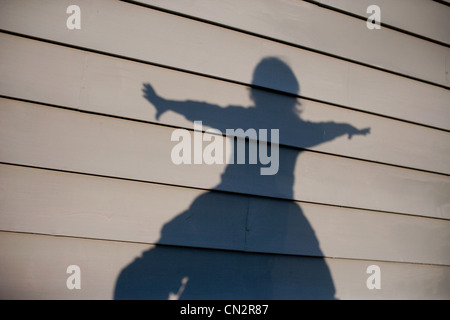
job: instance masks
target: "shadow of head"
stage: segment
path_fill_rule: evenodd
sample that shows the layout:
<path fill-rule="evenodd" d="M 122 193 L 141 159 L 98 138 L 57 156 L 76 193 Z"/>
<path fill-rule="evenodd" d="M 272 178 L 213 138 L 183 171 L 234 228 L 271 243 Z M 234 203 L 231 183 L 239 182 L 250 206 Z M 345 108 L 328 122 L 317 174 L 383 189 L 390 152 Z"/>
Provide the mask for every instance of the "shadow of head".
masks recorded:
<path fill-rule="evenodd" d="M 278 97 L 277 105 L 281 112 L 292 111 L 298 111 L 300 110 L 296 107 L 301 106 L 296 97 L 300 94 L 300 85 L 294 73 L 287 63 L 276 57 L 266 57 L 259 62 L 255 68 L 253 73 L 252 86 L 250 89 L 250 96 L 256 107 L 264 108 L 265 106 L 269 107 L 273 107 L 274 105 L 272 100 L 274 96 L 273 93 L 264 88 L 272 88 L 283 92 L 282 98 Z"/>

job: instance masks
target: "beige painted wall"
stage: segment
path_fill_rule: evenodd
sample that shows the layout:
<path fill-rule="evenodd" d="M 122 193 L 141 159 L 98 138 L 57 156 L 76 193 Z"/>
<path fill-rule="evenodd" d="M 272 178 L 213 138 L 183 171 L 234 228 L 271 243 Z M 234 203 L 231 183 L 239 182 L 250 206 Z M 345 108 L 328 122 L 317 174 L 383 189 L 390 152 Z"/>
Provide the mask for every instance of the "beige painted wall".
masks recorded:
<path fill-rule="evenodd" d="M 344 13 L 365 16 L 361 6 L 345 1 L 300 1 L 149 1 L 80 0 L 81 30 L 69 30 L 66 26 L 68 1 L 45 0 L 24 2 L 1 0 L 0 19 L 0 138 L 0 299 L 62 299 L 167 298 L 177 292 L 184 278 L 188 278 L 182 299 L 450 299 L 450 161 L 450 110 L 448 34 L 440 32 L 448 23 L 446 6 L 435 1 L 415 0 L 427 14 L 423 20 L 407 19 L 400 13 L 408 10 L 412 16 L 420 15 L 403 2 L 380 1 L 386 23 L 399 29 L 367 30 L 364 20 Z M 171 160 L 173 130 L 184 129 L 193 136 L 193 120 L 203 120 L 205 129 L 279 128 L 280 171 L 274 176 L 259 176 L 251 165 L 202 164 L 176 165 Z M 81 270 L 81 289 L 68 290 L 66 268 L 77 264 Z M 381 272 L 381 290 L 367 288 L 368 266 L 379 265 Z M 254 76 L 262 61 L 272 61 L 267 74 Z M 228 137 L 218 136 L 225 146 Z M 422 21 L 434 21 L 423 28 Z M 302 111 L 294 114 L 292 105 Z"/>

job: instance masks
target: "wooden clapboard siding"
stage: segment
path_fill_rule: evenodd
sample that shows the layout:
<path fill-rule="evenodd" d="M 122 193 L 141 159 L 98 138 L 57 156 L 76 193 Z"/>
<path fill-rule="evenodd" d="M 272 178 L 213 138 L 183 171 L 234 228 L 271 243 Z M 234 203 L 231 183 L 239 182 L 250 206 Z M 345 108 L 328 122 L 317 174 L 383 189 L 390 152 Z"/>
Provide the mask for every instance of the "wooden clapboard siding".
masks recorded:
<path fill-rule="evenodd" d="M 450 275 L 450 162 L 449 55 L 446 13 L 449 7 L 437 2 L 414 0 L 418 4 L 402 17 L 398 9 L 406 5 L 405 0 L 381 1 L 383 22 L 391 26 L 369 32 L 360 10 L 367 2 L 269 0 L 189 2 L 80 0 L 82 30 L 66 29 L 67 7 L 73 2 L 52 0 L 21 2 L 4 0 L 0 12 L 0 278 L 0 299 L 100 299 L 140 297 L 167 299 L 179 289 L 183 278 L 188 277 L 184 299 L 450 299 L 449 283 Z M 171 162 L 172 131 L 185 127 L 193 135 L 193 120 L 207 120 L 214 116 L 211 126 L 222 130 L 242 126 L 280 129 L 280 170 L 276 176 L 260 176 L 251 165 L 176 165 Z M 157 119 L 155 106 L 144 97 L 143 88 L 148 82 L 161 97 L 194 109 L 196 103 L 223 112 L 229 106 L 251 107 L 258 98 L 271 106 L 257 117 L 210 115 L 206 112 L 178 114 L 169 110 Z M 307 132 L 301 137 L 279 108 L 296 103 L 301 105 L 301 118 L 312 123 L 346 123 L 359 129 L 371 128 L 370 135 L 338 138 L 322 144 L 330 130 L 326 126 L 320 139 Z M 288 64 L 300 85 L 300 92 L 273 77 L 253 78 L 254 69 L 265 57 L 278 57 Z M 66 268 L 74 263 L 82 269 L 82 290 L 68 290 Z M 382 290 L 369 290 L 366 284 L 370 264 L 380 266 Z M 427 25 L 416 19 L 420 13 Z M 217 141 L 229 141 L 223 135 Z"/>
<path fill-rule="evenodd" d="M 149 263 L 148 256 L 160 249 L 160 255 L 164 253 L 179 258 L 171 265 L 171 269 L 178 267 L 179 274 L 170 281 L 177 291 L 184 276 L 189 278 L 186 288 L 195 284 L 195 277 L 200 270 L 191 268 L 197 259 L 213 267 L 215 261 L 232 261 L 224 271 L 235 272 L 236 278 L 246 278 L 245 272 L 253 265 L 243 265 L 240 261 L 264 264 L 270 267 L 270 279 L 272 283 L 272 298 L 290 299 L 307 298 L 314 294 L 316 298 L 322 298 L 316 280 L 320 274 L 322 259 L 315 258 L 274 255 L 255 255 L 247 256 L 238 252 L 216 251 L 189 248 L 163 247 L 142 244 L 107 241 L 6 232 L 0 232 L 0 266 L 2 270 L 0 298 L 5 299 L 110 299 L 114 297 L 116 281 L 121 272 L 131 261 Z M 340 259 L 324 259 L 333 277 L 335 299 L 450 299 L 450 293 L 447 284 L 450 274 L 450 267 L 416 264 L 401 264 L 388 262 Z M 223 290 L 217 290 L 216 282 L 203 284 L 203 290 L 197 293 L 196 298 L 203 299 L 223 299 L 224 294 L 241 299 L 247 297 L 246 290 L 248 286 L 257 285 L 258 279 L 248 279 L 235 288 L 232 283 L 224 284 Z M 365 285 L 367 277 L 366 268 L 375 263 L 383 270 L 382 290 L 368 290 Z M 65 285 L 68 275 L 65 270 L 71 265 L 79 265 L 81 272 L 81 290 L 68 290 Z M 162 271 L 154 268 L 149 268 L 147 273 L 140 276 L 143 282 L 155 277 L 168 280 Z M 220 270 L 201 269 L 207 275 Z M 167 300 L 170 288 L 160 294 Z"/>
<path fill-rule="evenodd" d="M 243 166 L 233 181 L 219 185 L 221 176 L 227 165 L 174 165 L 170 158 L 171 150 L 176 143 L 170 141 L 173 129 L 169 128 L 65 110 L 5 99 L 1 99 L 1 131 L 2 135 L 0 161 L 41 167 L 75 171 L 110 176 L 210 189 L 217 187 L 224 191 L 237 192 L 370 209 L 390 211 L 434 217 L 449 218 L 448 197 L 450 178 L 443 175 L 428 173 L 304 151 L 298 158 L 294 172 L 283 172 L 283 165 L 277 175 L 277 181 L 289 185 L 292 174 L 295 178 L 294 190 L 279 189 L 260 184 L 264 179 L 256 181 L 248 171 L 248 166 Z M 298 151 L 288 148 L 280 147 L 280 159 L 297 156 Z"/>
<path fill-rule="evenodd" d="M 150 83 L 162 95 L 170 100 L 187 101 L 204 101 L 225 107 L 231 105 L 248 107 L 254 103 L 249 99 L 248 87 L 196 76 L 152 66 L 73 49 L 10 35 L 0 35 L 0 41 L 3 45 L 0 49 L 0 71 L 5 76 L 0 79 L 0 94 L 7 96 L 105 114 L 189 128 L 193 128 L 193 122 L 170 112 L 164 114 L 159 120 L 155 119 L 155 107 L 142 96 L 143 83 Z M 302 99 L 298 100 L 302 107 L 302 119 L 316 122 L 331 121 L 341 123 L 348 123 L 358 128 L 371 128 L 371 134 L 361 137 L 355 136 L 351 141 L 345 137 L 312 147 L 308 145 L 308 140 L 298 136 L 298 128 L 288 127 L 281 128 L 280 144 L 308 149 L 435 172 L 450 174 L 450 133 L 368 114 L 357 112 Z M 268 112 L 266 119 L 275 119 L 279 113 L 278 107 L 284 105 L 287 98 L 271 92 L 263 93 L 273 107 Z M 226 117 L 218 117 L 219 128 L 234 128 L 233 119 Z M 264 119 L 253 119 L 252 126 L 256 128 L 277 125 L 263 122 Z M 35 57 L 49 57 L 43 61 Z M 197 114 L 199 121 L 203 114 Z"/>
<path fill-rule="evenodd" d="M 449 20 L 450 12 L 450 8 L 435 1 L 421 0 L 379 0 L 375 1 L 367 0 L 358 1 L 348 0 L 309 0 L 309 2 L 316 3 L 324 5 L 351 13 L 366 18 L 370 15 L 365 12 L 370 5 L 375 4 L 380 7 L 382 16 L 382 24 L 386 24 L 400 29 L 409 32 L 446 44 L 450 44 L 450 24 Z"/>
<path fill-rule="evenodd" d="M 96 241 L 92 240 L 27 234 L 7 232 L 0 232 L 0 265 L 2 272 L 0 279 L 0 299 L 108 299 L 112 298 L 117 277 L 121 269 L 149 246 L 108 241 Z M 78 265 L 81 270 L 81 290 L 69 290 L 66 286 L 66 280 L 71 275 L 66 273 L 67 267 L 71 265 Z"/>
<path fill-rule="evenodd" d="M 108 178 L 4 165 L 0 165 L 1 180 L 0 185 L 1 213 L 0 230 L 138 242 L 155 244 L 159 243 L 174 245 L 270 253 L 318 256 L 449 265 L 450 260 L 448 240 L 450 236 L 450 221 L 311 204 L 298 202 L 294 204 L 287 201 L 223 193 L 216 191 L 210 192 L 192 189 Z M 181 219 L 193 202 L 206 194 L 216 206 L 211 218 L 202 220 Z M 308 220 L 323 252 L 309 248 L 310 243 L 316 240 L 308 232 Z M 285 209 L 300 207 L 305 217 L 298 215 L 298 211 Z M 197 227 L 195 237 L 187 231 Z"/>
<path fill-rule="evenodd" d="M 248 84 L 252 83 L 252 76 L 255 66 L 264 58 L 270 56 L 282 57 L 288 62 L 300 84 L 300 92 L 302 96 L 401 119 L 446 129 L 450 128 L 448 102 L 450 98 L 449 90 L 320 54 L 200 22 L 122 2 L 105 0 L 87 1 L 80 1 L 78 5 L 85 8 L 83 15 L 83 27 L 75 32 L 68 30 L 65 26 L 67 15 L 63 14 L 70 3 L 66 1 L 47 1 L 28 2 L 26 6 L 16 1 L 4 1 L 0 18 L 0 28 L 9 31 L 49 40 L 181 69 Z M 298 93 L 271 78 L 257 79 L 252 84 L 291 93 Z"/>
<path fill-rule="evenodd" d="M 308 2 L 293 0 L 287 1 L 259 0 L 241 1 L 237 0 L 215 1 L 202 0 L 190 1 L 138 0 L 137 2 L 199 18 L 253 33 L 338 56 L 432 82 L 449 87 L 450 81 L 446 76 L 446 57 L 450 58 L 450 49 L 444 46 L 436 44 L 386 28 L 375 31 L 369 30 L 366 26 L 366 22 L 356 18 L 352 18 L 330 10 L 326 10 Z M 397 7 L 393 5 L 388 8 L 381 3 L 383 16 L 398 7 L 397 16 L 401 12 L 404 20 L 411 20 L 407 10 L 411 5 L 405 2 Z M 447 33 L 450 28 L 448 21 L 449 12 L 439 12 L 438 19 L 446 27 Z M 429 57 L 434 61 L 423 65 L 423 56 Z M 365 9 L 374 2 L 364 1 Z M 327 21 L 327 23 L 317 23 L 317 21 Z M 418 15 L 427 13 L 418 11 Z M 384 1 L 391 3 L 396 1 Z M 418 2 L 428 2 L 422 0 Z"/>

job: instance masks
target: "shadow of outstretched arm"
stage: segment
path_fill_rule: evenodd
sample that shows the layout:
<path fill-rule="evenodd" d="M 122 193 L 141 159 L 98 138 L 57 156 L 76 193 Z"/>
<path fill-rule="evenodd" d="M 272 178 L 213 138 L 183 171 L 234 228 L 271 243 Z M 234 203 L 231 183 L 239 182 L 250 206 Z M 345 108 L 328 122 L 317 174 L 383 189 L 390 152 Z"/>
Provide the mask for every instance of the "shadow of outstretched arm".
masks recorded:
<path fill-rule="evenodd" d="M 181 101 L 165 99 L 158 95 L 152 86 L 147 82 L 143 87 L 143 95 L 156 109 L 156 119 L 158 120 L 165 112 L 170 111 L 183 115 L 187 119 L 191 121 L 199 120 L 203 120 L 207 123 L 211 123 L 220 115 L 222 115 L 227 108 L 223 108 L 214 104 L 189 100 Z"/>
<path fill-rule="evenodd" d="M 346 123 L 327 122 L 323 122 L 318 125 L 323 128 L 322 129 L 324 141 L 328 141 L 344 135 L 348 135 L 348 139 L 352 139 L 353 136 L 360 135 L 364 136 L 370 134 L 371 130 L 370 127 L 362 129 L 359 129 L 351 125 Z"/>

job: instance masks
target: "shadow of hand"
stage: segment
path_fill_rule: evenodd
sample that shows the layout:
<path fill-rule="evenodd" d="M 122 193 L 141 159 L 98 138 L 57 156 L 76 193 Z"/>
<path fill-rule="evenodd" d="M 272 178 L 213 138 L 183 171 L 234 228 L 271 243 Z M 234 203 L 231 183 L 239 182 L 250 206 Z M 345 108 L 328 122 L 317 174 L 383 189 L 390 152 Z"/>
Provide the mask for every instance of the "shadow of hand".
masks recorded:
<path fill-rule="evenodd" d="M 348 133 L 348 139 L 350 139 L 354 136 L 352 135 L 366 135 L 370 134 L 371 131 L 370 126 L 369 128 L 365 128 L 360 130 L 356 129 Z"/>
<path fill-rule="evenodd" d="M 145 85 L 144 83 L 144 88 L 142 89 L 143 93 L 143 97 L 145 98 L 151 103 L 155 106 L 156 110 L 157 111 L 155 116 L 157 121 L 158 119 L 159 121 L 160 116 L 168 110 L 164 105 L 164 100 L 160 97 L 157 94 L 153 87 L 148 83 L 146 83 Z"/>

